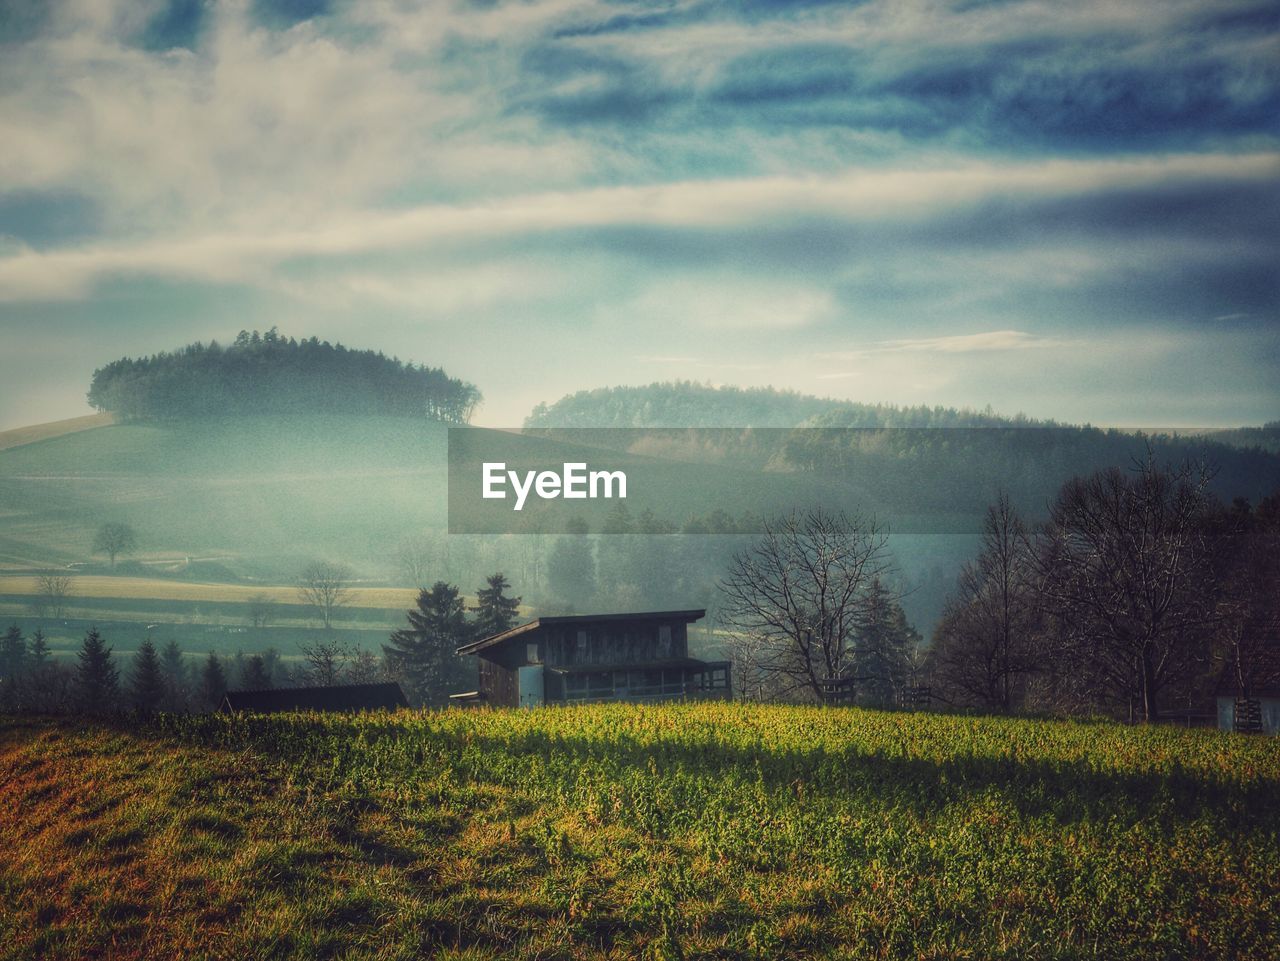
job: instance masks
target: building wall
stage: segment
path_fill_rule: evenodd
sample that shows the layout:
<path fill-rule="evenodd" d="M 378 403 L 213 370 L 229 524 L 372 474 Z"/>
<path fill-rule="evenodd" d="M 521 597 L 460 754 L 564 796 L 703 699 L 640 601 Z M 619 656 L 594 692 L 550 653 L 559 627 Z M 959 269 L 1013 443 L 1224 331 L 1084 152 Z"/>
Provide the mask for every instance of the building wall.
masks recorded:
<path fill-rule="evenodd" d="M 1259 699 L 1261 703 L 1261 713 L 1262 725 L 1264 733 L 1273 735 L 1280 734 L 1280 697 L 1265 697 Z M 1228 731 L 1233 730 L 1235 697 L 1219 696 L 1217 700 L 1218 725 L 1220 729 Z"/>
<path fill-rule="evenodd" d="M 641 663 L 687 656 L 687 624 L 683 622 L 653 622 L 601 622 L 593 624 L 557 626 L 525 636 L 526 646 L 533 643 L 536 635 L 537 650 L 522 653 L 535 653 L 542 663 L 552 667 L 597 664 Z"/>

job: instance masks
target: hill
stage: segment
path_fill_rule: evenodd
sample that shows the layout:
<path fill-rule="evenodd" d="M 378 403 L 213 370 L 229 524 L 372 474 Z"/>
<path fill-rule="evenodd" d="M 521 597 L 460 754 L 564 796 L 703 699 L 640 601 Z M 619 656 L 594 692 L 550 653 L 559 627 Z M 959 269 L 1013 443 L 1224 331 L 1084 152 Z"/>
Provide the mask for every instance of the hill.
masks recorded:
<path fill-rule="evenodd" d="M 111 425 L 115 420 L 113 415 L 106 413 L 100 413 L 7 430 L 0 432 L 0 450 L 16 447 L 67 434 Z"/>
<path fill-rule="evenodd" d="M 992 413 L 923 406 L 908 407 L 837 400 L 770 388 L 744 388 L 679 381 L 637 386 L 606 387 L 576 392 L 549 405 L 540 403 L 525 420 L 525 427 L 643 427 L 798 427 L 816 418 L 835 416 L 844 427 L 936 427 L 1052 426 L 1051 422 L 1033 422 L 1024 417 L 1005 418 Z"/>
<path fill-rule="evenodd" d="M 123 420 L 162 421 L 190 418 L 264 414 L 336 414 L 416 416 L 453 423 L 465 423 L 482 397 L 475 386 L 447 375 L 442 369 L 406 363 L 371 350 L 354 350 L 313 337 L 301 341 L 279 335 L 274 327 L 265 333 L 242 331 L 230 346 L 197 342 L 179 350 L 140 358 L 122 358 L 94 371 L 88 394 L 90 404 Z"/>
<path fill-rule="evenodd" d="M 1245 959 L 1279 956 L 1280 843 L 1269 801 L 1280 788 L 1280 758 L 1269 741 L 1209 731 L 733 704 L 334 716 L 162 717 L 146 723 L 0 720 L 0 954 L 17 958 L 319 957 L 564 958 L 985 957 Z"/>
<path fill-rule="evenodd" d="M 96 527 L 107 521 L 125 521 L 137 530 L 143 556 L 158 554 L 166 558 L 209 555 L 224 557 L 238 574 L 279 575 L 318 555 L 362 560 L 390 552 L 409 530 L 444 527 L 446 426 L 419 418 L 328 415 L 216 417 L 154 424 L 123 424 L 51 438 L 0 452 L 0 566 L 60 566 L 86 560 Z"/>

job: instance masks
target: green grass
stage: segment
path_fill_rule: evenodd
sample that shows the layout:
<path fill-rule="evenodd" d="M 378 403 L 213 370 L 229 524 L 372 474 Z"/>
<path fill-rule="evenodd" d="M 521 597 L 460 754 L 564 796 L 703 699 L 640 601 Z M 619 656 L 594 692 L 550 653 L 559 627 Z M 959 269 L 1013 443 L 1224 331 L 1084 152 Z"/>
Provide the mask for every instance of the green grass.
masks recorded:
<path fill-rule="evenodd" d="M 402 713 L 394 716 L 187 717 L 124 725 L 11 720 L 0 733 L 0 957 L 78 957 L 623 958 L 1263 958 L 1280 956 L 1279 742 L 1206 731 L 723 704 L 652 707 L 618 705 L 519 712 Z"/>

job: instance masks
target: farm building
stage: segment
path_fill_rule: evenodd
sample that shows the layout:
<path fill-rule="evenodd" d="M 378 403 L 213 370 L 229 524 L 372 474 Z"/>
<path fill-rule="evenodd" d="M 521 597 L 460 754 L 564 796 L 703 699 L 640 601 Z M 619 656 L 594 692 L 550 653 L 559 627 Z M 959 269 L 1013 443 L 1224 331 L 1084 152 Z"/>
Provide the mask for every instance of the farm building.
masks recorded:
<path fill-rule="evenodd" d="M 228 691 L 224 697 L 220 710 L 227 713 L 241 711 L 268 713 L 299 711 L 346 712 L 380 710 L 392 710 L 409 706 L 398 682 L 368 684 L 272 689 Z"/>
<path fill-rule="evenodd" d="M 730 696 L 730 664 L 726 661 L 704 661 L 688 656 L 688 625 L 706 615 L 704 610 L 675 611 L 542 617 L 504 632 L 458 647 L 458 653 L 479 657 L 479 691 L 454 696 L 454 702 L 480 701 L 498 706 L 534 706 L 544 704 L 619 700 L 626 701 L 650 701 L 685 698 L 726 698 Z"/>
<path fill-rule="evenodd" d="M 1258 732 L 1274 735 L 1280 734 L 1280 649 L 1268 648 L 1255 657 L 1251 672 L 1255 677 L 1246 694 L 1241 688 L 1235 671 L 1229 668 L 1224 674 L 1215 692 L 1219 729 Z"/>

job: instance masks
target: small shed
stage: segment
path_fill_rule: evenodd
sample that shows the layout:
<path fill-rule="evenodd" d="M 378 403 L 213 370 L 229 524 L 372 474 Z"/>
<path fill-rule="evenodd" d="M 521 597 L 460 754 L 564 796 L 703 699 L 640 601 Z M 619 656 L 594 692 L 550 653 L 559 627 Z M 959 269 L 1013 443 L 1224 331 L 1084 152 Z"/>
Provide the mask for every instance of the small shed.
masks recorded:
<path fill-rule="evenodd" d="M 347 712 L 390 710 L 409 707 L 399 683 L 394 682 L 381 683 L 270 689 L 227 691 L 220 708 L 225 713 L 242 711 L 260 713 L 292 712 L 296 711 Z"/>

